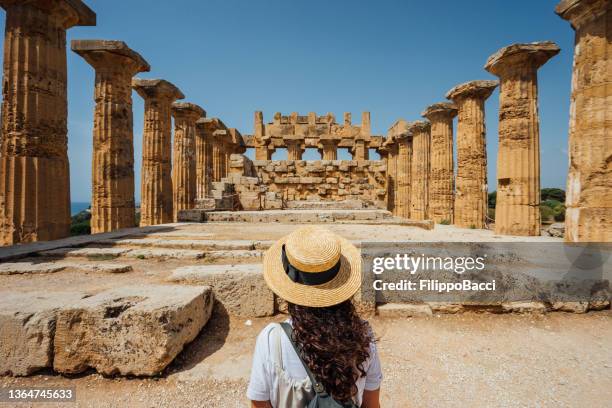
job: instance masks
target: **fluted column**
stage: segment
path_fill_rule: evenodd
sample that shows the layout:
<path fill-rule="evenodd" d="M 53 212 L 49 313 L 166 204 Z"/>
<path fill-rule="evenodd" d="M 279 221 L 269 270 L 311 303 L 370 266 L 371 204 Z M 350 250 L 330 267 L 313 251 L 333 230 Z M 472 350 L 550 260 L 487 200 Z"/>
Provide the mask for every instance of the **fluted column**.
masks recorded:
<path fill-rule="evenodd" d="M 285 139 L 285 143 L 287 147 L 288 156 L 288 160 L 302 160 L 302 155 L 304 151 L 304 138 L 291 138 L 289 139 Z"/>
<path fill-rule="evenodd" d="M 387 209 L 396 215 L 398 211 L 398 201 L 397 203 L 398 195 L 397 170 L 397 165 L 398 147 L 397 142 L 394 137 L 388 137 L 384 143 L 384 147 L 386 150 L 387 156 L 386 160 L 387 164 Z"/>
<path fill-rule="evenodd" d="M 123 41 L 91 40 L 72 40 L 71 49 L 86 60 L 96 70 L 94 99 L 96 103 L 94 114 L 92 172 L 91 233 L 106 232 L 135 226 L 133 127 L 132 98 L 131 79 L 137 72 L 149 72 L 150 66 L 140 55 L 132 50 Z"/>
<path fill-rule="evenodd" d="M 212 141 L 212 168 L 213 172 L 212 177 L 212 181 L 217 182 L 221 180 L 225 176 L 223 175 L 224 163 L 224 159 L 223 138 L 226 132 L 221 130 L 216 130 L 218 131 L 214 131 Z"/>
<path fill-rule="evenodd" d="M 140 226 L 154 225 L 172 222 L 173 218 L 173 200 L 171 170 L 171 107 L 174 100 L 185 98 L 180 90 L 167 81 L 159 79 L 137 79 L 132 80 L 132 86 L 145 102 L 144 124 L 142 148 L 141 195 L 141 215 Z"/>
<path fill-rule="evenodd" d="M 196 153 L 196 200 L 201 200 L 206 198 L 210 190 L 210 185 L 212 174 L 212 149 L 211 136 L 206 134 L 206 123 L 202 117 L 196 123 L 196 141 L 195 145 Z"/>
<path fill-rule="evenodd" d="M 427 107 L 422 116 L 427 118 L 431 124 L 430 168 L 429 177 L 429 217 L 438 224 L 444 222 L 453 223 L 454 185 L 453 136 L 453 119 L 457 114 L 457 107 L 451 103 L 437 103 Z"/>
<path fill-rule="evenodd" d="M 566 0 L 559 3 L 556 8 L 557 14 L 570 22 L 575 31 L 574 63 L 573 67 L 569 132 L 569 170 L 567 184 L 565 228 L 565 240 L 571 242 L 612 242 L 612 168 L 610 164 L 612 147 L 612 121 L 611 116 L 612 92 L 612 0 Z"/>
<path fill-rule="evenodd" d="M 196 173 L 196 121 L 207 114 L 202 108 L 192 103 L 174 102 L 172 106 L 172 114 L 174 118 L 175 129 L 174 134 L 173 157 L 172 173 L 173 195 L 173 206 L 174 222 L 178 221 L 178 212 L 187 209 L 192 209 L 195 203 L 197 186 Z"/>
<path fill-rule="evenodd" d="M 397 191 L 396 214 L 401 217 L 406 218 L 410 218 L 411 210 L 411 173 L 413 150 L 412 134 L 407 131 L 396 136 L 398 151 L 396 168 L 397 178 Z"/>
<path fill-rule="evenodd" d="M 411 196 L 410 201 L 411 205 L 410 214 L 411 219 L 422 220 L 428 219 L 428 205 L 430 154 L 430 123 L 425 121 L 416 121 L 411 123 L 410 130 L 413 136 L 412 141 L 411 182 Z"/>
<path fill-rule="evenodd" d="M 500 78 L 499 138 L 497 168 L 497 190 L 495 218 L 495 230 L 496 234 L 531 236 L 539 236 L 541 223 L 540 210 L 540 153 L 537 81 L 537 69 L 559 52 L 559 48 L 552 42 L 541 42 L 526 44 L 513 44 L 500 50 L 488 59 L 485 69 Z"/>
<path fill-rule="evenodd" d="M 67 79 L 66 56 L 66 30 L 74 26 L 90 26 L 96 24 L 96 16 L 81 0 L 30 0 L 0 0 L 0 6 L 6 10 L 3 69 L 2 132 L 0 139 L 0 245 L 5 245 L 62 238 L 69 235 L 70 221 L 70 196 L 69 165 L 67 153 Z"/>
<path fill-rule="evenodd" d="M 321 136 L 320 141 L 319 139 L 320 145 L 320 149 L 322 152 L 322 160 L 337 160 L 337 147 L 340 141 L 339 137 L 331 136 Z"/>
<path fill-rule="evenodd" d="M 497 81 L 482 80 L 484 81 L 472 81 L 457 86 L 449 91 L 445 97 L 454 101 L 458 108 L 457 143 L 457 171 L 455 189 L 454 222 L 456 226 L 471 228 L 484 228 L 487 214 L 487 169 L 485 116 L 484 102 L 498 85 Z"/>

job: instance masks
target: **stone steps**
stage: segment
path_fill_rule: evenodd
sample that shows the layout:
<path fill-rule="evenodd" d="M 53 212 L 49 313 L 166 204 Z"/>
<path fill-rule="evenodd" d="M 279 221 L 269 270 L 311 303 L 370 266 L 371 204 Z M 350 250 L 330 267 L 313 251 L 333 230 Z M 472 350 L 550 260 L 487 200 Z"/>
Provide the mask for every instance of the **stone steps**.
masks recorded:
<path fill-rule="evenodd" d="M 277 210 L 255 211 L 229 211 L 207 212 L 205 216 L 207 222 L 235 222 L 268 223 L 276 222 L 279 223 L 322 223 L 352 221 L 366 221 L 391 219 L 392 215 L 389 211 L 376 209 L 377 210 L 348 210 L 336 209 L 314 210 L 299 210 Z"/>
<path fill-rule="evenodd" d="M 412 226 L 429 230 L 434 228 L 434 223 L 430 220 L 420 221 L 410 220 L 393 216 L 390 211 L 379 209 L 297 209 L 250 211 L 211 211 L 198 209 L 180 211 L 179 216 L 179 221 L 190 222 L 208 222 L 213 223 L 217 222 L 224 223 L 229 222 L 252 223 L 276 223 L 299 224 L 308 223 L 325 224 L 323 223 L 390 225 Z"/>
<path fill-rule="evenodd" d="M 189 249 L 155 248 L 137 247 L 119 247 L 97 247 L 75 248 L 62 248 L 41 252 L 40 256 L 59 258 L 85 258 L 98 261 L 109 260 L 120 257 L 143 259 L 172 259 L 201 260 L 212 263 L 229 262 L 258 262 L 261 260 L 262 250 L 212 250 L 210 251 Z"/>
<path fill-rule="evenodd" d="M 285 203 L 287 209 L 335 209 L 358 210 L 365 208 L 364 202 L 357 200 L 329 201 L 321 201 L 299 200 L 290 200 Z"/>
<path fill-rule="evenodd" d="M 132 270 L 132 266 L 112 262 L 98 263 L 70 262 L 9 262 L 0 265 L 0 275 L 27 274 L 38 274 L 55 273 L 70 268 L 88 272 L 124 273 Z"/>
<path fill-rule="evenodd" d="M 110 239 L 98 241 L 96 244 L 114 246 L 148 247 L 178 249 L 196 249 L 209 251 L 212 250 L 246 250 L 265 249 L 269 248 L 273 241 L 236 240 L 220 240 L 198 239 L 174 239 L 152 238 L 144 238 L 134 239 L 128 238 L 126 239 Z"/>

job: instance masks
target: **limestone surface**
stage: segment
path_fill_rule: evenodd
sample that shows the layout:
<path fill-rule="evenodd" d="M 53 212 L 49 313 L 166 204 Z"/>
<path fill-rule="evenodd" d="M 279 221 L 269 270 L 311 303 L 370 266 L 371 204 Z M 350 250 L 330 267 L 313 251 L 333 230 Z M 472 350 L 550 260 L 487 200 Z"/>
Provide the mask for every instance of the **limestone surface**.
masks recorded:
<path fill-rule="evenodd" d="M 193 340 L 207 322 L 212 312 L 213 298 L 211 288 L 206 286 L 150 285 L 124 287 L 107 291 L 67 305 L 58 313 L 54 345 L 54 370 L 61 373 L 79 373 L 91 368 L 105 375 L 125 375 L 150 376 L 157 375 L 178 355 L 185 345 Z"/>
<path fill-rule="evenodd" d="M 72 40 L 71 49 L 83 58 L 96 70 L 95 83 L 95 102 L 93 138 L 91 227 L 92 233 L 97 233 L 135 226 L 134 171 L 132 95 L 131 83 L 132 77 L 139 72 L 148 72 L 151 68 L 141 55 L 132 50 L 123 41 L 93 40 Z"/>
<path fill-rule="evenodd" d="M 575 42 L 569 130 L 569 166 L 566 202 L 566 229 L 565 240 L 571 242 L 612 242 L 612 169 L 610 155 L 612 143 L 612 124 L 610 118 L 610 107 L 612 103 L 612 71 L 611 67 L 612 51 L 612 3 L 608 0 L 564 0 L 557 5 L 556 12 L 563 18 L 569 21 L 575 30 Z"/>
<path fill-rule="evenodd" d="M 66 304 L 81 300 L 85 295 L 84 293 L 70 292 L 30 292 L 20 293 L 12 291 L 0 292 L 0 375 L 24 376 L 29 375 L 43 368 L 52 367 L 53 361 L 53 351 L 56 317 L 62 307 Z"/>
<path fill-rule="evenodd" d="M 167 281 L 172 282 L 190 284 L 201 284 L 211 286 L 216 300 L 222 303 L 230 314 L 245 317 L 258 317 L 269 316 L 274 313 L 274 295 L 268 288 L 263 278 L 262 264 L 244 264 L 242 265 L 206 265 L 186 266 L 175 269 Z"/>

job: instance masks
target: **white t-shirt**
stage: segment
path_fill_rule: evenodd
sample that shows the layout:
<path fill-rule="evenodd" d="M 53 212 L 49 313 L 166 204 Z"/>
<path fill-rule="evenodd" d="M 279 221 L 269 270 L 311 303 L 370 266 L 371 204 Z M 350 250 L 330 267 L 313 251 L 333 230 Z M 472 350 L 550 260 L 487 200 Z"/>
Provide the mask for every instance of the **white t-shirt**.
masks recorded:
<path fill-rule="evenodd" d="M 275 324 L 271 323 L 263 329 L 257 338 L 254 354 L 250 381 L 247 391 L 247 396 L 250 400 L 261 401 L 271 401 L 273 405 L 277 398 L 278 379 L 273 365 L 274 347 L 272 336 L 270 335 Z M 363 367 L 366 372 L 366 376 L 359 378 L 356 383 L 358 390 L 358 404 L 361 404 L 364 390 L 375 390 L 379 388 L 382 380 L 382 374 L 380 362 L 375 343 L 370 343 L 370 357 L 364 362 Z M 283 370 L 296 380 L 305 380 L 308 376 L 288 337 L 284 333 L 281 337 L 281 343 Z"/>

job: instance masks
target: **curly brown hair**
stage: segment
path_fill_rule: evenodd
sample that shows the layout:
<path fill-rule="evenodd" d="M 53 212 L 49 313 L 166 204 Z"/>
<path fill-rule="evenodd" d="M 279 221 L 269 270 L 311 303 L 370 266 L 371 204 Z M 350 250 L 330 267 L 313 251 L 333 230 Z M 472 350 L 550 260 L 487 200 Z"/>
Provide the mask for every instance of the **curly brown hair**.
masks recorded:
<path fill-rule="evenodd" d="M 368 323 L 360 318 L 351 301 L 347 301 L 328 307 L 308 307 L 288 303 L 288 311 L 292 318 L 293 334 L 293 339 L 302 350 L 302 358 L 317 380 L 325 386 L 326 392 L 338 401 L 347 402 L 359 392 L 355 382 L 366 374 L 362 364 L 369 358 L 370 344 L 374 341 L 372 332 Z"/>

